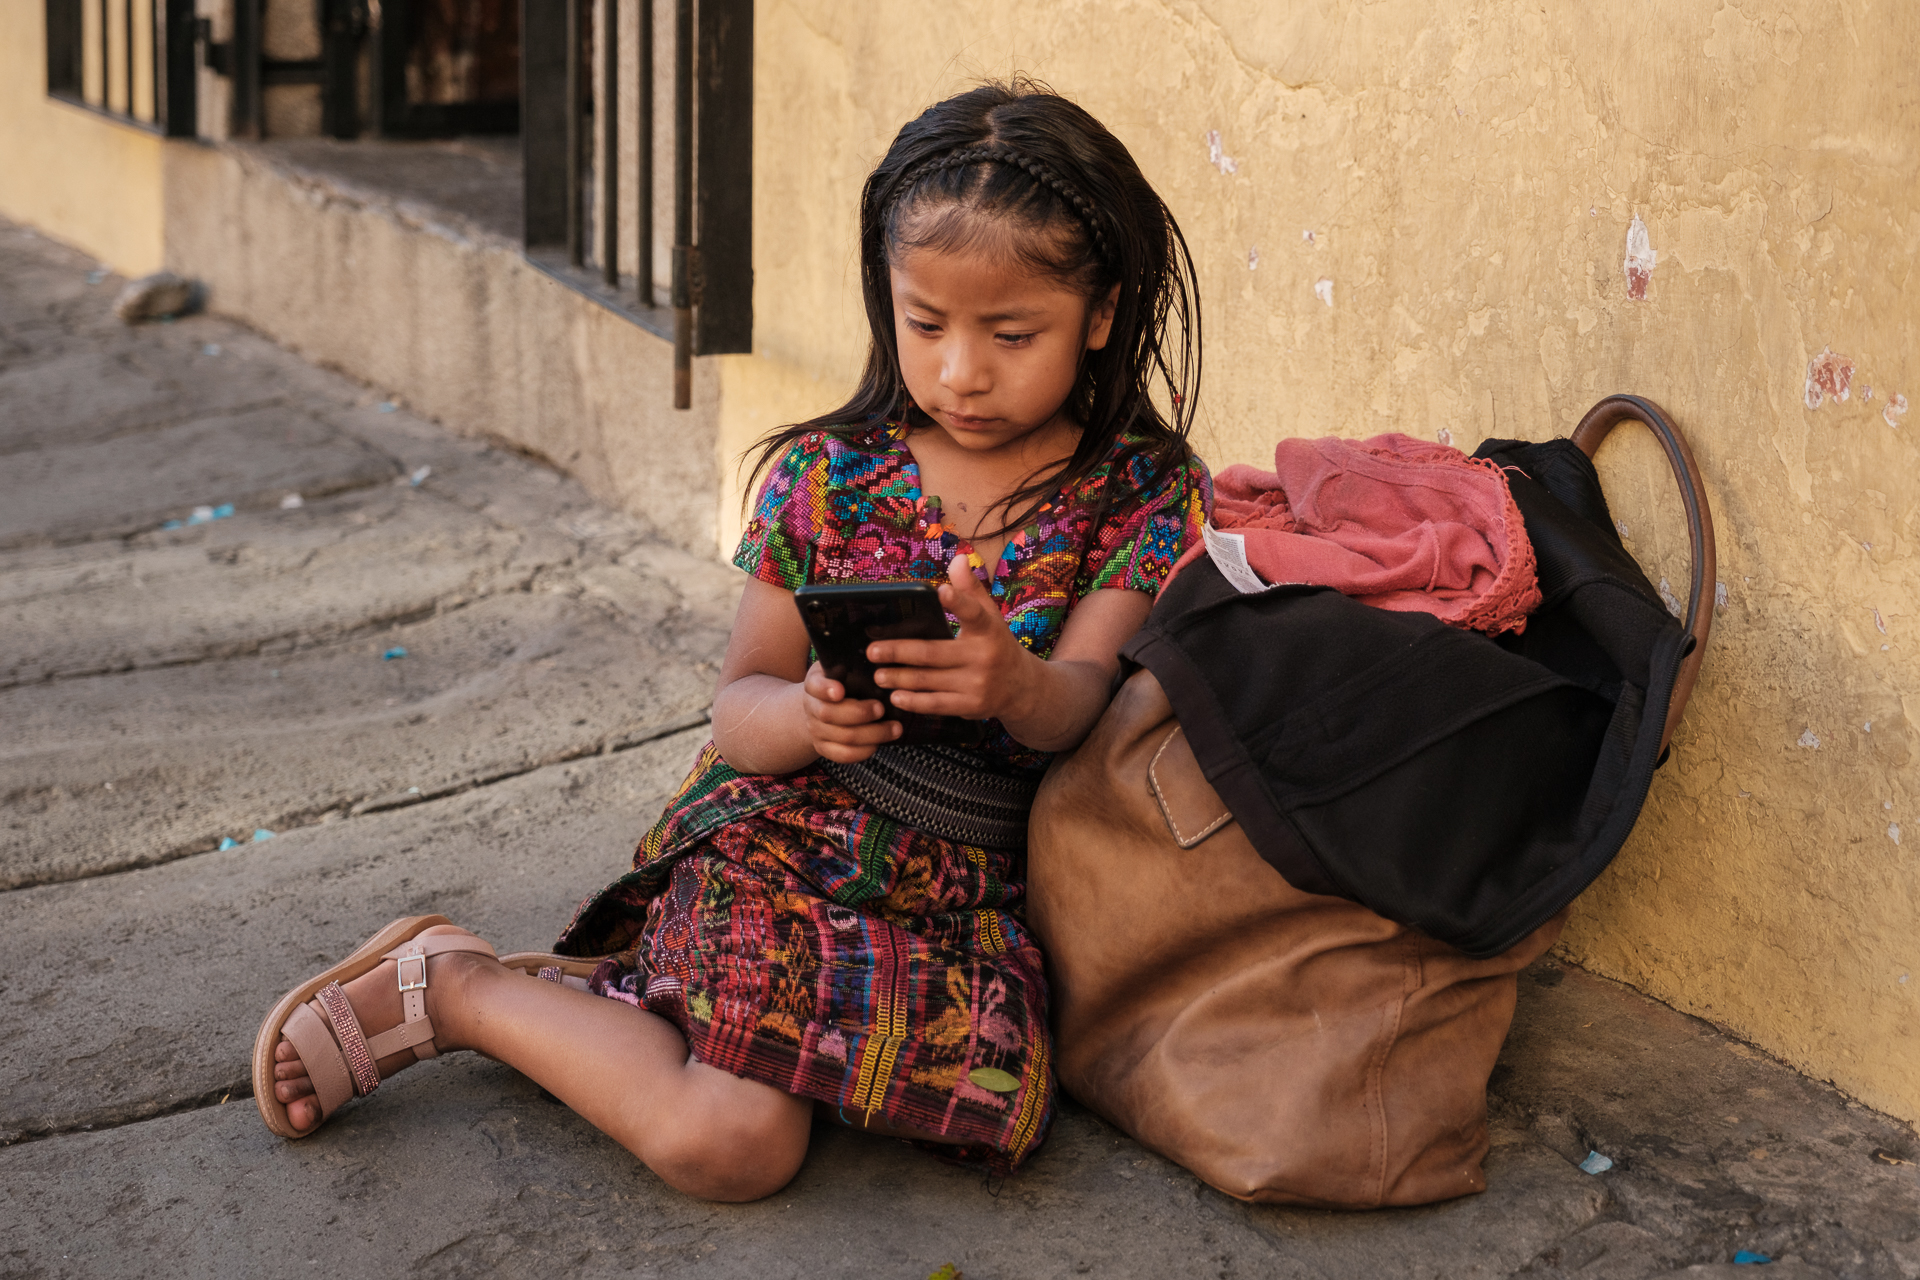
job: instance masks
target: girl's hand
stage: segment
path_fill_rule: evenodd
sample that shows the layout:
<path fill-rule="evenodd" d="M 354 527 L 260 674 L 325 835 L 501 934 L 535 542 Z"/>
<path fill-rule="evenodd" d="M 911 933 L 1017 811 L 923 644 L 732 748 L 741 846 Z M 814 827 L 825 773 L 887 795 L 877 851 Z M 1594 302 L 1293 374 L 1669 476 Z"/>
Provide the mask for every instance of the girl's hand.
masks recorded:
<path fill-rule="evenodd" d="M 992 595 L 972 571 L 964 554 L 949 563 L 948 582 L 940 587 L 941 605 L 960 622 L 959 637 L 943 641 L 911 640 L 876 641 L 868 646 L 867 657 L 878 665 L 876 683 L 892 692 L 893 705 L 904 711 L 980 719 L 1022 720 L 1036 706 L 1040 684 L 1044 683 L 1046 663 L 1025 650 L 1011 634 Z"/>
<path fill-rule="evenodd" d="M 827 677 L 817 660 L 809 668 L 802 685 L 803 704 L 808 732 L 814 750 L 820 757 L 842 763 L 855 763 L 869 758 L 878 747 L 894 740 L 903 729 L 899 722 L 881 719 L 884 709 L 877 700 L 848 700 L 844 685 Z"/>

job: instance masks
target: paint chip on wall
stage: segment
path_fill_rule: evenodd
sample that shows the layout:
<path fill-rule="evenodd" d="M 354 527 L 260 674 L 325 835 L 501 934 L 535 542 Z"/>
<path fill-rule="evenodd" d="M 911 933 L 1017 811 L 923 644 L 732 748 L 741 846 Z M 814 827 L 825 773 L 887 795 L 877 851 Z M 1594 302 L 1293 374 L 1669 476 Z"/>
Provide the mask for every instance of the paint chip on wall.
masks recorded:
<path fill-rule="evenodd" d="M 1907 397 L 1903 394 L 1896 394 L 1891 397 L 1882 412 L 1883 418 L 1889 426 L 1898 429 L 1901 424 L 1901 420 L 1907 412 L 1909 407 Z"/>
<path fill-rule="evenodd" d="M 1248 251 L 1247 264 L 1250 271 L 1258 269 L 1260 261 L 1260 254 L 1257 246 L 1251 246 Z"/>
<path fill-rule="evenodd" d="M 1797 740 L 1796 746 L 1811 749 L 1819 749 L 1821 742 L 1811 729 L 1807 727 Z"/>
<path fill-rule="evenodd" d="M 1729 592 L 1724 582 L 1716 582 L 1714 596 L 1714 603 L 1716 610 L 1727 608 L 1729 603 Z"/>
<path fill-rule="evenodd" d="M 1827 348 L 1809 361 L 1805 386 L 1805 403 L 1809 409 L 1818 409 L 1828 398 L 1845 403 L 1850 397 L 1850 383 L 1855 370 L 1854 361 Z"/>
<path fill-rule="evenodd" d="M 1887 829 L 1887 834 L 1891 841 L 1897 846 L 1901 844 L 1901 829 L 1898 823 L 1891 823 Z M 1902 981 L 1905 981 L 1904 976 Z"/>
<path fill-rule="evenodd" d="M 1225 175 L 1237 173 L 1237 161 L 1224 152 L 1222 137 L 1218 130 L 1209 130 L 1206 134 L 1209 156 L 1209 162 Z"/>
<path fill-rule="evenodd" d="M 1657 261 L 1657 251 L 1651 247 L 1647 228 L 1639 216 L 1635 215 L 1628 230 L 1624 267 L 1630 299 L 1643 300 Z"/>
<path fill-rule="evenodd" d="M 1658 592 L 1663 603 L 1672 615 L 1678 618 L 1683 617 L 1683 607 L 1672 590 L 1668 579 L 1664 577 L 1658 582 Z"/>
<path fill-rule="evenodd" d="M 1314 295 L 1329 307 L 1334 306 L 1333 293 L 1334 285 L 1332 279 L 1322 278 L 1314 286 Z"/>

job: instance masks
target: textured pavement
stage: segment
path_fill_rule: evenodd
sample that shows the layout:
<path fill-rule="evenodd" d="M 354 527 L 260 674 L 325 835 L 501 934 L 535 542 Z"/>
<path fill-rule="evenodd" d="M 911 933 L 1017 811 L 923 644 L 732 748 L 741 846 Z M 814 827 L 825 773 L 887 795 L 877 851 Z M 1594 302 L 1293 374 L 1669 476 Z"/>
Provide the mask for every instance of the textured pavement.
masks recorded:
<path fill-rule="evenodd" d="M 1492 1085 L 1494 1140 L 1486 1195 L 1426 1209 L 1349 1214 L 1248 1206 L 1219 1195 L 1071 1104 L 1025 1173 L 997 1182 L 885 1141 L 823 1127 L 796 1182 L 761 1204 L 717 1207 L 685 1199 L 509 1069 L 465 1054 L 421 1065 L 298 1144 L 269 1136 L 248 1098 L 246 1058 L 257 1019 L 278 995 L 399 913 L 440 910 L 509 950 L 546 946 L 580 897 L 618 872 L 698 749 L 739 575 L 658 543 L 541 463 L 458 436 L 215 316 L 126 329 L 110 316 L 119 281 L 44 238 L 0 222 L 0 1276 L 555 1275 L 920 1278 L 948 1263 L 968 1277 L 1565 1277 L 1748 1276 L 1740 1251 L 1769 1255 L 1774 1277 L 1920 1278 L 1920 1146 L 1910 1128 L 1859 1106 L 1709 1026 L 1550 959 L 1522 975 L 1520 1015 Z M 1614 1162 L 1600 1175 L 1576 1167 L 1594 1149 Z M 191 524 L 195 507 L 234 514 Z"/>

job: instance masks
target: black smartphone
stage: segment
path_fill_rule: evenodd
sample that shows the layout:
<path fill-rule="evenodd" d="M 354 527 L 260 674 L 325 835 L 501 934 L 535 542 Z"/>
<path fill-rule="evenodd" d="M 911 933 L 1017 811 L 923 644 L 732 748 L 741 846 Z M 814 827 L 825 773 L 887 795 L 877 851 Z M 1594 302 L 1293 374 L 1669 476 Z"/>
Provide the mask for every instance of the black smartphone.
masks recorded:
<path fill-rule="evenodd" d="M 881 701 L 886 718 L 901 721 L 905 729 L 897 742 L 976 746 L 984 739 L 984 722 L 957 717 L 917 714 L 894 708 L 887 691 L 874 684 L 875 664 L 865 656 L 870 642 L 888 639 L 949 639 L 953 637 L 935 584 L 917 581 L 808 585 L 795 590 L 794 597 L 815 652 L 826 674 L 846 687 L 849 698 Z"/>

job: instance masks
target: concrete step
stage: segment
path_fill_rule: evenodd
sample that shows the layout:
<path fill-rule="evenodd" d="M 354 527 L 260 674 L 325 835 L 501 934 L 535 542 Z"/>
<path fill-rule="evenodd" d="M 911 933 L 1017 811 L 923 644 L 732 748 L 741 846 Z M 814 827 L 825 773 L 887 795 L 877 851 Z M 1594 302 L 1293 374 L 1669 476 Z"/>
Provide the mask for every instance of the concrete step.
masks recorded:
<path fill-rule="evenodd" d="M 629 868 L 631 848 L 658 815 L 708 735 L 698 728 L 609 756 L 554 766 L 446 799 L 306 829 L 140 871 L 0 894 L 0 1086 L 0 1143 L 37 1134 L 119 1123 L 248 1090 L 248 1054 L 259 1021 L 284 991 L 350 952 L 359 942 L 396 916 L 437 911 L 486 937 L 503 951 L 549 947 L 580 900 Z M 34 1143 L 20 1150 L 51 1154 L 53 1148 Z M 242 747 L 235 759 L 258 759 Z"/>
<path fill-rule="evenodd" d="M 176 351 L 152 342 L 134 345 L 128 337 L 118 338 L 123 349 L 104 358 L 94 342 L 43 359 L 0 368 L 0 457 L 9 457 L 8 468 L 21 465 L 20 453 L 101 443 L 146 430 L 276 405 L 286 393 L 264 366 L 236 360 L 220 342 L 173 343 Z M 205 366 L 218 363 L 229 365 L 215 376 Z"/>
<path fill-rule="evenodd" d="M 110 306 L 125 280 L 99 271 L 93 259 L 28 229 L 11 224 L 0 224 L 0 331 L 0 368 L 75 347 L 112 332 L 120 323 L 112 317 Z"/>
<path fill-rule="evenodd" d="M 296 409 L 274 407 L 203 419 L 106 440 L 12 454 L 0 472 L 0 549 L 120 537 L 155 528 L 168 519 L 186 520 L 195 507 L 230 504 L 237 510 L 274 509 L 288 492 L 323 495 L 392 481 L 400 469 L 394 459 Z"/>
<path fill-rule="evenodd" d="M 1411 1277 L 1420 1279 L 1507 1275 L 1564 1235 L 1594 1220 L 1605 1198 L 1591 1179 L 1536 1148 L 1500 1148 L 1489 1194 L 1432 1210 L 1369 1216 L 1248 1208 L 1212 1191 L 1075 1106 L 1067 1106 L 1047 1143 L 1017 1178 L 1002 1183 L 897 1143 L 817 1123 L 807 1165 L 782 1193 L 754 1205 L 695 1203 L 669 1190 L 631 1156 L 507 1068 L 463 1054 L 414 1067 L 341 1113 L 313 1138 L 290 1143 L 270 1136 L 247 1101 L 0 1152 L 0 1188 L 15 1226 L 9 1239 L 50 1271 L 105 1278 L 148 1274 L 161 1265 L 212 1278 L 316 1267 L 351 1276 L 514 1277 L 653 1275 L 700 1278 L 922 1277 L 949 1263 L 969 1277 Z"/>
<path fill-rule="evenodd" d="M 0 1183 L 22 1251 L 89 1277 L 141 1274 L 160 1258 L 216 1278 L 319 1259 L 352 1275 L 665 1274 L 696 1277 L 922 1276 L 947 1263 L 974 1277 L 1407 1277 L 1428 1280 L 1525 1275 L 1610 1280 L 1756 1275 L 1730 1261 L 1745 1246 L 1774 1258 L 1772 1275 L 1804 1280 L 1910 1275 L 1912 1251 L 1899 1232 L 1865 1235 L 1857 1188 L 1802 1179 L 1781 1187 L 1765 1212 L 1702 1218 L 1697 1190 L 1628 1161 L 1599 1176 L 1582 1172 L 1504 1117 L 1496 1118 L 1487 1194 L 1420 1209 L 1353 1215 L 1233 1202 L 1067 1101 L 1047 1142 L 1017 1178 L 1001 1183 L 900 1145 L 817 1123 L 810 1158 L 790 1187 L 755 1206 L 702 1205 L 672 1193 L 626 1153 L 509 1069 L 462 1054 L 411 1069 L 344 1110 L 313 1138 L 287 1144 L 271 1136 L 240 1097 L 182 1115 L 0 1151 Z M 1636 996 L 1568 984 L 1529 1003 L 1574 1018 Z M 1746 1086 L 1764 1090 L 1778 1077 L 1760 1069 Z M 1796 1195 L 1826 1202 L 1803 1216 Z"/>
<path fill-rule="evenodd" d="M 173 531 L 157 531 L 128 540 L 20 550 L 0 557 L 0 613 L 9 640 L 0 659 L 0 687 L 57 678 L 143 668 L 316 644 L 471 599 L 525 588 L 539 570 L 567 563 L 575 548 L 557 537 L 532 537 L 420 490 L 382 485 L 289 510 L 269 509 Z"/>
<path fill-rule="evenodd" d="M 512 593 L 363 638 L 282 655 L 262 655 L 21 687 L 0 694 L 0 721 L 9 727 L 0 754 L 0 888 L 46 883 L 151 864 L 214 848 L 220 842 L 409 803 L 702 722 L 712 691 L 712 674 L 654 648 L 610 610 L 560 595 Z"/>

